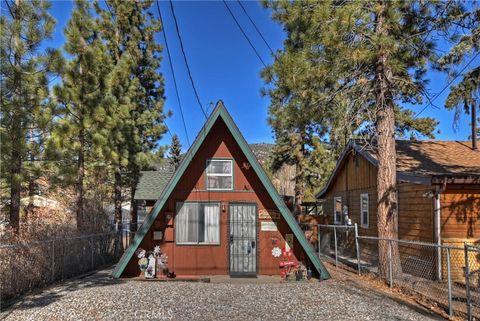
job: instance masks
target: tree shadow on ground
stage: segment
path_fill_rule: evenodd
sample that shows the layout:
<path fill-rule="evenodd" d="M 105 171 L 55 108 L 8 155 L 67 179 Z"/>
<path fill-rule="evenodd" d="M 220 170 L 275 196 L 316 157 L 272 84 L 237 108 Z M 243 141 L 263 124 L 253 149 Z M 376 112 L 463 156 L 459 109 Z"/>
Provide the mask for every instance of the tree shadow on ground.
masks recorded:
<path fill-rule="evenodd" d="M 124 280 L 115 279 L 111 277 L 112 268 L 102 270 L 87 274 L 83 276 L 68 280 L 66 280 L 53 284 L 46 288 L 28 293 L 24 296 L 11 302 L 5 310 L 8 314 L 8 310 L 28 310 L 34 308 L 40 308 L 48 306 L 66 295 L 81 289 L 102 287 L 121 284 L 125 282 Z"/>

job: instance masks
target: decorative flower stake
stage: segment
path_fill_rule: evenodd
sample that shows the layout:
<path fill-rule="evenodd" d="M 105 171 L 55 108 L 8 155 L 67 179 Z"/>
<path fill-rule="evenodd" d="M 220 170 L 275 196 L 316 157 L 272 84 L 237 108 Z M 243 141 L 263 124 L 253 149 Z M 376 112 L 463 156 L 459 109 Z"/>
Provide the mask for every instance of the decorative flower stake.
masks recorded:
<path fill-rule="evenodd" d="M 282 253 L 281 249 L 279 247 L 275 247 L 272 249 L 272 253 L 273 257 L 277 257 L 276 258 L 280 257 L 280 256 Z"/>

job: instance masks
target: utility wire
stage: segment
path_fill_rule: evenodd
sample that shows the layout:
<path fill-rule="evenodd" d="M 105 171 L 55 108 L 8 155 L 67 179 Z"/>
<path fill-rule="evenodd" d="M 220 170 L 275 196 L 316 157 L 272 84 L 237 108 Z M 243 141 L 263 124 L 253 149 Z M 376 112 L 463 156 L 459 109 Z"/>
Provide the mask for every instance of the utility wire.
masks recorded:
<path fill-rule="evenodd" d="M 432 105 L 435 100 L 455 81 L 459 76 L 463 74 L 463 73 L 467 68 L 480 54 L 480 52 L 479 52 L 474 56 L 472 58 L 462 69 L 455 77 L 451 79 L 443 89 L 430 100 L 429 104 L 428 104 L 414 116 L 414 120 L 416 118 L 422 113 L 431 105 Z"/>
<path fill-rule="evenodd" d="M 238 21 L 229 7 L 225 0 L 223 0 L 223 2 L 227 10 L 230 14 L 233 19 L 243 35 L 253 50 L 261 62 L 264 66 L 265 67 L 267 67 L 266 63 L 264 61 L 247 35 L 246 34 L 244 30 Z"/>
<path fill-rule="evenodd" d="M 206 119 L 208 118 L 206 113 L 202 105 L 200 100 L 199 95 L 195 86 L 191 72 L 187 59 L 185 51 L 178 24 L 174 9 L 173 3 L 172 0 L 169 1 L 176 29 L 176 31 L 180 44 L 182 53 L 191 83 L 197 101 L 200 107 L 202 112 Z"/>
<path fill-rule="evenodd" d="M 168 133 L 169 133 L 170 137 L 173 138 L 173 136 L 165 120 L 164 123 L 164 124 L 166 128 Z"/>
<path fill-rule="evenodd" d="M 182 106 L 180 98 L 177 84 L 174 70 L 171 55 L 168 44 L 165 27 L 161 13 L 160 7 L 158 1 L 156 1 L 157 10 L 159 15 L 159 17 L 162 27 L 162 32 L 168 57 L 170 67 L 172 74 L 173 81 L 177 99 L 183 124 L 183 126 L 185 133 L 187 142 L 190 148 L 190 142 L 187 129 L 185 120 Z M 170 134 L 172 137 L 171 133 Z"/>
<path fill-rule="evenodd" d="M 237 0 L 238 3 L 247 17 L 254 27 L 257 32 L 260 36 L 270 51 L 273 56 L 275 56 L 275 54 L 273 50 L 269 44 L 268 43 L 264 36 L 246 10 L 246 9 L 243 5 L 240 0 Z"/>

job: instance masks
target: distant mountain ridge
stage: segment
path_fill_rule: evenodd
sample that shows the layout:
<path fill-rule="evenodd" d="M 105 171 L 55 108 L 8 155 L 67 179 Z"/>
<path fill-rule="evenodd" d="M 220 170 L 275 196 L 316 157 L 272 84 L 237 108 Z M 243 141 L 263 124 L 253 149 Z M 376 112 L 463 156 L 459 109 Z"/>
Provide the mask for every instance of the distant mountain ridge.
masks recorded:
<path fill-rule="evenodd" d="M 267 162 L 270 157 L 271 156 L 274 144 L 266 143 L 255 143 L 253 144 L 249 144 L 250 147 L 255 156 L 261 165 L 264 166 Z"/>
<path fill-rule="evenodd" d="M 274 173 L 273 172 L 272 182 L 280 194 L 287 195 L 294 195 L 294 188 L 295 166 L 289 165 L 284 165 L 281 169 Z M 274 144 L 268 143 L 254 143 L 249 145 L 254 155 L 268 174 L 272 171 L 268 167 L 269 160 L 272 154 Z M 155 170 L 162 171 L 167 171 L 173 173 L 174 171 L 172 167 L 169 162 L 169 158 L 165 158 L 163 162 L 154 166 Z M 182 157 L 185 155 L 184 153 Z"/>
<path fill-rule="evenodd" d="M 268 143 L 254 143 L 249 145 L 255 156 L 262 166 L 266 164 L 272 153 L 273 148 L 274 144 Z M 169 159 L 170 158 L 166 157 L 163 162 L 154 165 L 155 170 L 159 170 L 166 171 L 172 170 L 169 163 Z M 185 153 L 181 155 L 181 158 L 185 157 Z"/>

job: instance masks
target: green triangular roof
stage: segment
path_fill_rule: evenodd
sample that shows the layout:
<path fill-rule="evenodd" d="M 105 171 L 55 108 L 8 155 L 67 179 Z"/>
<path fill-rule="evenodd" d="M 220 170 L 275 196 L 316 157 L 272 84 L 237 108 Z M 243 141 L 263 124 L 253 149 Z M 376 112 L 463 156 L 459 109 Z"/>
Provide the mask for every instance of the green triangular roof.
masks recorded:
<path fill-rule="evenodd" d="M 210 116 L 201 130 L 176 171 L 163 191 L 162 195 L 155 204 L 151 212 L 135 235 L 134 240 L 124 253 L 117 265 L 112 273 L 113 277 L 119 278 L 137 249 L 144 237 L 148 232 L 166 202 L 197 152 L 215 123 L 220 116 L 229 130 L 272 199 L 307 255 L 313 265 L 319 274 L 321 279 L 328 279 L 330 275 L 322 263 L 290 211 L 285 204 L 256 158 L 221 100 L 220 100 Z"/>
<path fill-rule="evenodd" d="M 159 199 L 164 189 L 175 172 L 173 167 L 165 166 L 158 170 L 152 171 L 141 171 L 140 174 L 139 181 L 136 187 L 134 199 L 137 200 L 155 200 Z"/>

